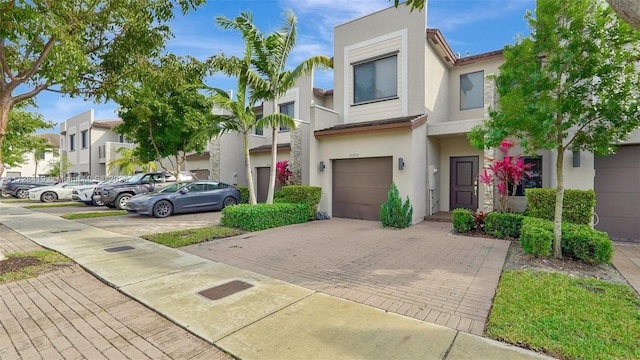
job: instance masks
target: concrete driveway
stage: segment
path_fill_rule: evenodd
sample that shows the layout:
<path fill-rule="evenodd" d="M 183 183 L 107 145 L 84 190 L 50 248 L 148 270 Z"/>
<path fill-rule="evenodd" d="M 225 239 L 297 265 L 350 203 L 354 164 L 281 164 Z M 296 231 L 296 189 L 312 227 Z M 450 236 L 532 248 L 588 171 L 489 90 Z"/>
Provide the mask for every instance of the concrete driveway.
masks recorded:
<path fill-rule="evenodd" d="M 403 315 L 476 334 L 482 334 L 509 245 L 509 241 L 451 235 L 451 224 L 424 222 L 403 230 L 381 229 L 379 222 L 343 219 L 332 219 L 272 229 L 185 247 L 181 249 L 193 254 L 308 288 Z"/>

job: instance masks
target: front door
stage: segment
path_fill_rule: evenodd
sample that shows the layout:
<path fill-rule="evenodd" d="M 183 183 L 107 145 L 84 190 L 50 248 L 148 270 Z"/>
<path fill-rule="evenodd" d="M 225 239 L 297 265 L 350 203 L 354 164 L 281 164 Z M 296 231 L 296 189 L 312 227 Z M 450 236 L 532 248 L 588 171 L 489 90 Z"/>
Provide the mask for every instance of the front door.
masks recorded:
<path fill-rule="evenodd" d="M 270 167 L 257 167 L 257 191 L 256 195 L 257 199 L 257 202 L 262 203 L 266 202 L 268 194 L 269 187 L 270 173 Z"/>
<path fill-rule="evenodd" d="M 478 207 L 478 175 L 479 171 L 478 167 L 479 159 L 477 156 L 470 156 L 466 157 L 450 157 L 450 211 L 459 208 L 465 208 L 475 211 Z"/>

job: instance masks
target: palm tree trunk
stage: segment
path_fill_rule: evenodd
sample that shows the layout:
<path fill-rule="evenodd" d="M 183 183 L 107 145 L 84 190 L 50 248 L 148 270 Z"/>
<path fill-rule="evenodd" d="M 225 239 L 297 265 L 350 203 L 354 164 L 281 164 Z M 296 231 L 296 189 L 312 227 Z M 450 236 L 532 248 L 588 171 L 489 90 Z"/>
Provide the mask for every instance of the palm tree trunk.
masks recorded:
<path fill-rule="evenodd" d="M 271 163 L 268 193 L 266 203 L 269 204 L 273 204 L 274 195 L 275 191 L 276 167 L 277 159 L 277 140 L 278 128 L 274 126 L 272 130 L 272 142 L 271 159 Z"/>
<path fill-rule="evenodd" d="M 244 135 L 244 148 L 246 167 L 247 177 L 249 196 L 249 204 L 254 205 L 257 203 L 256 198 L 254 184 L 252 174 L 252 169 L 250 161 L 250 156 L 248 142 L 248 137 L 246 133 Z"/>

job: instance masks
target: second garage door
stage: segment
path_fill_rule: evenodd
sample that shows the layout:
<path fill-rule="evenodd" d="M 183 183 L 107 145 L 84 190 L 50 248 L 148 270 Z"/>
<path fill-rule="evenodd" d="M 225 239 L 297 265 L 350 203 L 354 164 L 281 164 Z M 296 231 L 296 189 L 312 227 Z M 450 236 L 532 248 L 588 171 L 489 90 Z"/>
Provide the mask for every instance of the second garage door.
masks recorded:
<path fill-rule="evenodd" d="M 595 211 L 599 218 L 596 229 L 608 232 L 609 236 L 612 240 L 635 241 L 640 241 L 640 145 L 620 146 L 616 154 L 609 156 L 595 158 L 595 178 L 594 189 L 596 193 L 596 204 Z"/>
<path fill-rule="evenodd" d="M 333 160 L 332 164 L 333 176 L 333 217 L 373 220 L 379 220 L 381 204 L 387 200 L 387 195 L 391 185 L 393 176 L 393 157 Z"/>

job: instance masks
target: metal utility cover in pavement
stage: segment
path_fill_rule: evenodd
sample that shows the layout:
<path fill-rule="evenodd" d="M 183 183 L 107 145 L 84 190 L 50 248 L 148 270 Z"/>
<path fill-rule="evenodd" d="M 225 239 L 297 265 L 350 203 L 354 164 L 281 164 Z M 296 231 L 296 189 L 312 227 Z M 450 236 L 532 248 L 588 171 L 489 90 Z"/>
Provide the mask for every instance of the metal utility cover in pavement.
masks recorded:
<path fill-rule="evenodd" d="M 236 280 L 224 284 L 201 291 L 198 294 L 212 300 L 217 300 L 233 294 L 246 289 L 254 286 L 242 281 Z"/>
<path fill-rule="evenodd" d="M 136 249 L 134 247 L 130 246 L 118 246 L 120 247 L 105 248 L 104 250 L 108 252 L 119 252 L 124 251 Z"/>

